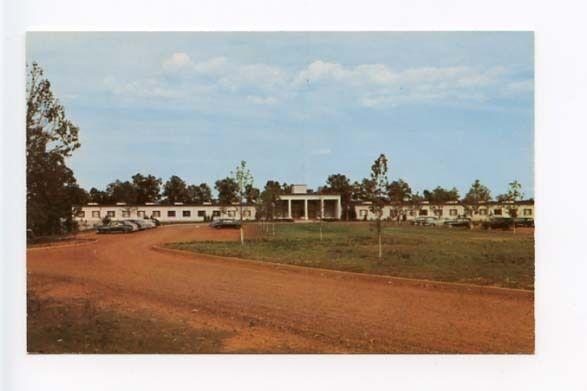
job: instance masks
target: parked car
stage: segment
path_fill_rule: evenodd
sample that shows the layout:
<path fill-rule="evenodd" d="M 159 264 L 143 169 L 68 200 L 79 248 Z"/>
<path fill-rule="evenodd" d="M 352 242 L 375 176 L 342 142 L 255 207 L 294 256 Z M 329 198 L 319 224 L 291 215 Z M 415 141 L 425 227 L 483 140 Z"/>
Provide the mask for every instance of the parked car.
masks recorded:
<path fill-rule="evenodd" d="M 148 219 L 140 219 L 135 221 L 140 224 L 141 224 L 147 229 L 151 229 L 156 227 L 155 223 L 152 221 Z M 134 221 L 136 220 L 132 220 Z"/>
<path fill-rule="evenodd" d="M 534 219 L 532 218 L 516 218 L 515 221 L 517 227 L 529 227 L 534 228 Z"/>
<path fill-rule="evenodd" d="M 471 220 L 467 218 L 459 218 L 451 220 L 446 220 L 444 223 L 445 226 L 454 227 L 469 227 L 471 223 Z"/>
<path fill-rule="evenodd" d="M 112 221 L 107 224 L 99 226 L 95 229 L 98 234 L 110 233 L 114 233 L 118 232 L 123 233 L 133 232 L 135 230 L 133 226 L 129 223 L 124 221 Z"/>
<path fill-rule="evenodd" d="M 492 217 L 487 221 L 483 222 L 482 227 L 486 229 L 506 229 L 512 226 L 513 226 L 513 219 L 509 217 Z"/>
<path fill-rule="evenodd" d="M 240 222 L 236 220 L 232 219 L 218 219 L 220 220 L 215 220 L 210 223 L 209 226 L 213 228 L 219 229 L 224 228 L 240 228 L 241 226 Z"/>
<path fill-rule="evenodd" d="M 124 222 L 131 226 L 134 232 L 135 231 L 139 231 L 140 229 L 139 225 L 136 223 L 130 220 L 122 220 L 122 222 Z"/>
<path fill-rule="evenodd" d="M 442 225 L 444 221 L 434 216 L 420 216 L 422 217 L 417 217 L 413 222 L 414 225 L 427 226 L 433 226 Z"/>
<path fill-rule="evenodd" d="M 139 230 L 145 230 L 149 228 L 150 228 L 150 226 L 146 221 L 139 219 L 126 219 L 128 220 L 123 220 L 134 224 L 137 225 L 137 226 Z"/>
<path fill-rule="evenodd" d="M 146 219 L 154 223 L 156 227 L 160 226 L 161 224 L 159 220 L 155 218 L 151 217 L 151 218 Z"/>

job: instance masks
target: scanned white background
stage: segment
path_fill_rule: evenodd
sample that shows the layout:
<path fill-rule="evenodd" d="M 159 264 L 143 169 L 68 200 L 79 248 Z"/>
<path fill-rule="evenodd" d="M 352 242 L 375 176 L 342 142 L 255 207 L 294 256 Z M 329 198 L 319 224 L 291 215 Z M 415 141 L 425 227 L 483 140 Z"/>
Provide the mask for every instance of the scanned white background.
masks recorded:
<path fill-rule="evenodd" d="M 282 390 L 434 389 L 469 390 L 586 390 L 585 364 L 587 351 L 587 257 L 585 252 L 587 209 L 584 199 L 587 189 L 584 171 L 586 166 L 587 58 L 585 18 L 587 7 L 582 1 L 543 2 L 502 0 L 484 1 L 461 0 L 359 1 L 245 1 L 53 0 L 7 0 L 1 3 L 2 17 L 2 77 L 0 81 L 2 96 L 0 224 L 2 285 L 2 367 L 0 390 L 167 390 L 171 389 Z M 172 30 L 346 30 L 533 30 L 536 34 L 536 130 L 535 145 L 536 167 L 535 190 L 537 206 L 536 252 L 536 356 L 413 356 L 407 355 L 369 356 L 263 356 L 90 356 L 84 355 L 26 356 L 25 255 L 25 135 L 24 128 L 25 30 L 111 30 L 115 31 Z"/>

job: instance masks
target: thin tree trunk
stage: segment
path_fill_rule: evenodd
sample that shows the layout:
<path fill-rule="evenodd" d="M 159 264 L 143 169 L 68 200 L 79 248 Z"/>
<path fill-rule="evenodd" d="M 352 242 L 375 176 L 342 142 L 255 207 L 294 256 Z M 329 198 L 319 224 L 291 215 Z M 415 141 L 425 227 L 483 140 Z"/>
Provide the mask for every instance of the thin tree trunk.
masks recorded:
<path fill-rule="evenodd" d="M 379 231 L 378 240 L 378 258 L 381 259 L 382 257 L 382 237 L 381 230 Z"/>
<path fill-rule="evenodd" d="M 244 231 L 243 226 L 244 222 L 243 217 L 243 209 L 242 200 L 241 198 L 240 213 L 240 224 L 241 222 L 239 229 L 240 227 L 240 236 L 241 246 L 244 245 Z"/>

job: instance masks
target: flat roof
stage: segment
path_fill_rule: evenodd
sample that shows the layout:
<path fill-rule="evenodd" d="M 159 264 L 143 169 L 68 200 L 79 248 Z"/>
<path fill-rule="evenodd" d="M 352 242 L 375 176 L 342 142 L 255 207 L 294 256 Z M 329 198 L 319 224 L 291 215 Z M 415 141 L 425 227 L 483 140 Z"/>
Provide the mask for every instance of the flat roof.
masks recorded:
<path fill-rule="evenodd" d="M 75 205 L 73 206 L 90 207 L 215 207 L 219 208 L 226 207 L 224 208 L 233 207 L 239 208 L 241 206 L 238 204 L 211 204 L 193 203 L 171 204 L 156 204 L 152 203 L 142 204 L 116 204 L 111 203 L 105 204 L 90 203 L 82 205 Z M 242 207 L 252 207 L 257 206 L 254 204 L 243 204 Z"/>

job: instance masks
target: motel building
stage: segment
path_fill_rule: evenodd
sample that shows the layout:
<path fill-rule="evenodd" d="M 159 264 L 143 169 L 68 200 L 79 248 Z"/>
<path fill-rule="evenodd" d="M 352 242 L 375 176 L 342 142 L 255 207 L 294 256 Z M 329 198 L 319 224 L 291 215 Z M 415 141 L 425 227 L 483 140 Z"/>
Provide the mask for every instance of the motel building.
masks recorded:
<path fill-rule="evenodd" d="M 460 218 L 469 218 L 473 221 L 484 221 L 494 217 L 511 217 L 508 210 L 512 207 L 512 202 L 505 202 L 501 203 L 493 201 L 480 203 L 474 208 L 458 201 L 447 202 L 440 204 L 430 204 L 427 200 L 418 204 L 398 203 L 390 203 L 384 206 L 382 218 L 397 221 L 411 221 L 419 217 L 425 217 L 432 216 L 441 219 L 449 220 Z M 355 214 L 357 220 L 376 220 L 376 215 L 370 210 L 371 204 L 368 202 L 356 202 L 354 205 Z M 525 200 L 516 202 L 517 210 L 517 217 L 522 218 L 534 218 L 534 200 Z"/>
<path fill-rule="evenodd" d="M 120 203 L 105 205 L 90 203 L 74 210 L 79 210 L 74 217 L 81 230 L 90 229 L 102 224 L 102 220 L 107 217 L 113 220 L 154 218 L 163 223 L 190 223 L 205 222 L 224 218 L 241 220 L 239 204 L 223 205 L 209 203 L 195 204 L 177 202 L 172 204 L 147 203 L 138 205 Z M 434 204 L 425 201 L 418 204 L 402 203 L 387 203 L 383 209 L 382 219 L 396 221 L 411 221 L 419 217 L 433 216 L 442 219 L 470 218 L 474 221 L 483 221 L 495 217 L 510 217 L 509 212 L 512 203 L 487 202 L 478 204 L 474 209 L 458 201 Z M 306 184 L 293 185 L 290 194 L 281 195 L 276 205 L 273 218 L 277 220 L 311 221 L 316 220 L 340 220 L 342 215 L 341 194 L 327 194 L 308 191 Z M 370 210 L 371 203 L 361 201 L 354 201 L 351 206 L 354 211 L 354 219 L 360 221 L 376 219 L 376 215 Z M 534 218 L 534 200 L 516 202 L 518 217 Z M 244 205 L 242 208 L 243 220 L 256 220 L 256 205 Z"/>
<path fill-rule="evenodd" d="M 175 223 L 204 222 L 223 218 L 240 219 L 240 207 L 238 204 L 226 205 L 200 204 L 192 204 L 177 202 L 172 204 L 166 204 L 148 203 L 137 205 L 132 205 L 124 203 L 119 203 L 108 205 L 93 203 L 89 203 L 81 208 L 75 218 L 78 223 L 81 230 L 90 229 L 102 224 L 102 220 L 106 217 L 112 220 L 135 219 L 154 218 L 163 223 Z M 245 205 L 243 208 L 243 220 L 255 220 L 255 206 Z"/>

